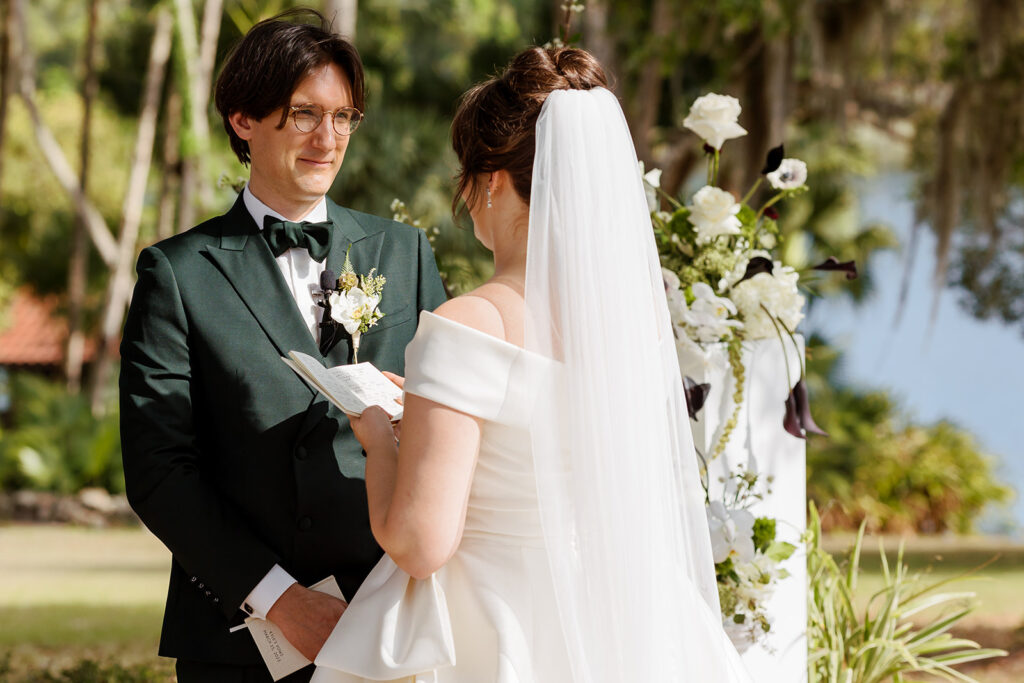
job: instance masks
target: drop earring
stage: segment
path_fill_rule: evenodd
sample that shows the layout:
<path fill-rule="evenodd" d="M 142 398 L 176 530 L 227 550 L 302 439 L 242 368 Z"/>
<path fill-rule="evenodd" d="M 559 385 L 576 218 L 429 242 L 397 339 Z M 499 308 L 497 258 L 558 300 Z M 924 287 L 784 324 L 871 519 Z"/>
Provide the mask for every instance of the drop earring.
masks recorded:
<path fill-rule="evenodd" d="M 493 207 L 491 196 L 491 191 L 490 187 L 487 187 L 486 192 L 487 190 L 487 208 L 489 209 Z"/>

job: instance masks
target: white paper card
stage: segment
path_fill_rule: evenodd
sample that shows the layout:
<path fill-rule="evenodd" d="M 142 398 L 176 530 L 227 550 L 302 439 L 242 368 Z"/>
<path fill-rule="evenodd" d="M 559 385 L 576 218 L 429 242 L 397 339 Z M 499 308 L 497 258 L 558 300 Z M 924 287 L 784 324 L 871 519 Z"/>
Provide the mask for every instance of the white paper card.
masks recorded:
<path fill-rule="evenodd" d="M 312 663 L 287 640 L 280 628 L 271 622 L 254 617 L 250 617 L 245 620 L 245 624 L 253 638 L 274 682 Z M 330 576 L 309 588 L 312 590 L 325 593 L 344 601 L 342 593 L 334 577 Z"/>

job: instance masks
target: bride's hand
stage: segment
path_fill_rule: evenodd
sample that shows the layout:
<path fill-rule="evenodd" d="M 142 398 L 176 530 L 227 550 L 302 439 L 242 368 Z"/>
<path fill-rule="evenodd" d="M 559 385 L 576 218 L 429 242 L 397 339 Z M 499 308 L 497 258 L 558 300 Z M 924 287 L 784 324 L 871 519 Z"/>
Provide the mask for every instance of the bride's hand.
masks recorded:
<path fill-rule="evenodd" d="M 400 389 L 404 390 L 404 377 L 398 375 L 394 373 L 387 371 L 382 371 L 382 373 L 385 377 L 391 381 Z M 403 396 L 396 399 L 399 404 L 403 403 Z"/>
<path fill-rule="evenodd" d="M 354 434 L 366 451 L 376 450 L 386 446 L 394 446 L 396 442 L 396 436 L 389 418 L 386 412 L 378 406 L 371 406 L 364 411 L 360 417 L 350 416 L 349 420 Z"/>

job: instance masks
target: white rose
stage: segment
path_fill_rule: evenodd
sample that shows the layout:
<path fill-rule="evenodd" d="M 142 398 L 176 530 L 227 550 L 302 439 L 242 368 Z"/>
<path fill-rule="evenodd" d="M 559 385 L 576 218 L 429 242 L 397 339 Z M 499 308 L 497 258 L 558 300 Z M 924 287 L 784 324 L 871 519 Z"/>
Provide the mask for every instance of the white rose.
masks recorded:
<path fill-rule="evenodd" d="M 781 321 L 792 332 L 803 319 L 805 299 L 799 292 L 797 286 L 799 275 L 791 268 L 775 261 L 772 273 L 760 273 L 734 286 L 730 291 L 731 298 L 743 318 L 746 339 L 750 340 L 777 336 L 776 329 L 764 308 Z"/>
<path fill-rule="evenodd" d="M 693 198 L 693 204 L 687 207 L 691 212 L 688 219 L 693 224 L 698 235 L 698 242 L 705 243 L 721 235 L 731 235 L 740 234 L 741 221 L 736 217 L 741 207 L 732 194 L 727 191 L 711 186 L 705 186 L 696 193 Z"/>
<path fill-rule="evenodd" d="M 714 149 L 719 150 L 726 140 L 740 137 L 746 135 L 747 131 L 740 126 L 737 122 L 741 109 L 738 98 L 711 93 L 698 98 L 692 106 L 688 115 L 683 121 L 683 125 L 693 131 Z"/>
<path fill-rule="evenodd" d="M 778 169 L 767 174 L 766 177 L 773 188 L 780 190 L 788 190 L 797 188 L 803 186 L 807 179 L 807 168 L 806 163 L 798 159 L 787 159 L 782 161 Z"/>
<path fill-rule="evenodd" d="M 728 510 L 721 501 L 713 501 L 707 508 L 707 512 L 714 562 L 719 563 L 732 556 L 735 562 L 749 562 L 754 558 L 753 529 L 755 519 L 751 513 L 744 509 Z"/>

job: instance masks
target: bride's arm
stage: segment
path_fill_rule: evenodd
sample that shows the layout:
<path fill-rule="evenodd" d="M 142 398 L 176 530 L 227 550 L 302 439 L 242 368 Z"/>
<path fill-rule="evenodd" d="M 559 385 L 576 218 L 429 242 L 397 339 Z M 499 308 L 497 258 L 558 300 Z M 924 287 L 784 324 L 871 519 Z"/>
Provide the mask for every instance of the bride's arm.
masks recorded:
<path fill-rule="evenodd" d="M 401 430 L 401 445 L 397 448 L 390 424 L 382 410 L 370 408 L 360 417 L 351 420 L 354 431 L 367 453 L 366 481 L 372 533 L 380 545 L 403 570 L 416 578 L 425 578 L 444 565 L 457 548 L 461 540 L 468 499 L 480 442 L 481 420 L 420 396 L 406 393 Z M 503 337 L 503 322 L 492 304 L 477 297 L 459 297 L 440 306 L 435 313 L 499 338 Z"/>
<path fill-rule="evenodd" d="M 417 578 L 425 578 L 441 567 L 453 554 L 461 539 L 468 497 L 480 439 L 480 425 L 477 419 L 416 395 L 407 395 L 405 400 L 401 447 L 397 448 L 387 416 L 378 408 L 367 409 L 361 418 L 352 418 L 353 430 L 367 451 L 366 479 L 371 529 L 378 543 L 404 571 Z"/>

